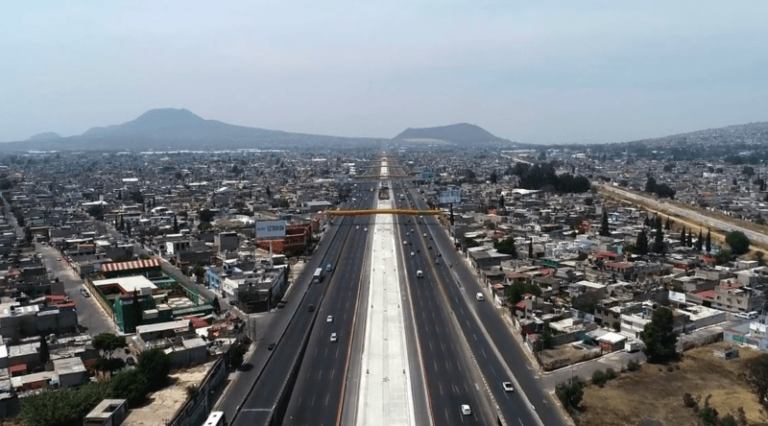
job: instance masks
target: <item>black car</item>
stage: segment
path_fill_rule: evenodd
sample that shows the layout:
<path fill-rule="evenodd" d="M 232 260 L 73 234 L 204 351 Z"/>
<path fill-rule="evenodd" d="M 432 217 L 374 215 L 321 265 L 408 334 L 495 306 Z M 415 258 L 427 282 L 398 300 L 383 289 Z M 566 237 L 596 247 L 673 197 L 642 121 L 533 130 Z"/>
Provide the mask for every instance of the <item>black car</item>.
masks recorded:
<path fill-rule="evenodd" d="M 132 366 L 136 364 L 136 362 L 134 358 L 130 356 L 128 357 L 127 357 L 125 362 L 126 362 L 127 365 Z"/>
<path fill-rule="evenodd" d="M 430 246 L 429 244 L 428 249 L 430 249 L 431 251 L 432 247 L 431 244 Z"/>
<path fill-rule="evenodd" d="M 308 312 L 313 312 L 315 309 L 314 305 L 312 304 L 311 303 L 308 307 Z"/>
<path fill-rule="evenodd" d="M 272 344 L 271 342 L 268 346 L 268 350 L 270 350 L 271 352 L 272 348 L 273 350 L 276 344 L 273 342 Z"/>

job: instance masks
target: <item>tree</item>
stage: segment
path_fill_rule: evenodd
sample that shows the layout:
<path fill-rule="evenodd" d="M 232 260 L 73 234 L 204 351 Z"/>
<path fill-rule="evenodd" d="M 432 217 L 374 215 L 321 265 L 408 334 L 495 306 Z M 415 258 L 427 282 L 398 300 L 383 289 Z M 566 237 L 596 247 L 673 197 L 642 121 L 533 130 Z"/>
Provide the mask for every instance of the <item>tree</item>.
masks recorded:
<path fill-rule="evenodd" d="M 709 253 L 711 252 L 711 230 L 708 229 L 708 232 L 706 238 L 706 244 L 705 249 L 706 247 L 706 252 Z"/>
<path fill-rule="evenodd" d="M 688 247 L 693 247 L 692 232 L 690 229 L 687 235 L 687 240 L 685 244 Z"/>
<path fill-rule="evenodd" d="M 645 352 L 649 363 L 662 364 L 672 360 L 676 357 L 676 350 L 677 336 L 674 331 L 674 319 L 672 311 L 665 307 L 659 307 L 653 311 L 650 322 L 646 324 L 640 336 L 646 347 Z"/>
<path fill-rule="evenodd" d="M 599 231 L 599 235 L 608 237 L 611 235 L 609 227 L 608 218 L 607 212 L 604 209 L 602 216 L 601 227 Z"/>
<path fill-rule="evenodd" d="M 142 352 L 139 358 L 137 368 L 148 382 L 150 391 L 158 390 L 166 384 L 170 370 L 171 362 L 170 358 L 160 347 Z"/>
<path fill-rule="evenodd" d="M 132 236 L 132 228 L 131 221 L 127 221 L 129 222 L 125 222 L 125 229 L 126 233 L 128 236 Z"/>
<path fill-rule="evenodd" d="M 244 343 L 240 343 L 234 348 L 232 353 L 231 364 L 234 368 L 238 368 L 242 365 L 244 361 L 244 357 L 247 351 L 247 347 Z"/>
<path fill-rule="evenodd" d="M 516 249 L 514 243 L 514 238 L 509 237 L 501 241 L 494 240 L 494 247 L 499 253 L 511 255 L 513 258 L 517 258 Z"/>
<path fill-rule="evenodd" d="M 39 353 L 41 364 L 44 365 L 50 360 L 50 352 L 47 340 L 46 340 L 45 336 L 41 335 L 40 338 L 40 342 Z"/>
<path fill-rule="evenodd" d="M 583 398 L 583 390 L 586 385 L 586 383 L 578 376 L 565 383 L 558 384 L 556 387 L 556 393 L 561 402 L 569 411 L 576 411 Z"/>
<path fill-rule="evenodd" d="M 139 295 L 138 290 L 134 289 L 132 296 L 132 298 L 134 309 L 134 316 L 135 316 L 134 320 L 136 326 L 141 326 L 143 319 L 143 309 L 141 305 L 141 301 Z"/>
<path fill-rule="evenodd" d="M 533 259 L 534 255 L 533 248 L 533 244 L 532 240 L 533 239 L 529 240 L 528 251 L 528 257 L 529 259 Z"/>
<path fill-rule="evenodd" d="M 661 219 L 659 219 L 656 224 L 655 240 L 652 248 L 653 252 L 658 254 L 663 253 L 664 249 L 664 236 L 661 223 Z"/>
<path fill-rule="evenodd" d="M 739 231 L 734 231 L 726 234 L 726 242 L 731 248 L 732 252 L 736 255 L 742 255 L 748 253 L 750 246 L 751 242 L 747 236 L 743 232 Z"/>
<path fill-rule="evenodd" d="M 645 230 L 646 229 L 642 229 L 638 235 L 636 243 L 636 249 L 638 254 L 643 255 L 648 254 L 648 239 Z"/>
<path fill-rule="evenodd" d="M 450 204 L 450 222 L 451 226 L 454 226 L 454 219 L 453 206 L 454 205 Z"/>
<path fill-rule="evenodd" d="M 519 303 L 523 298 L 524 294 L 532 294 L 536 296 L 541 296 L 542 292 L 541 288 L 537 285 L 532 283 L 527 283 L 519 280 L 514 282 L 505 288 L 505 295 L 510 303 L 515 304 Z"/>
<path fill-rule="evenodd" d="M 498 177 L 495 171 L 491 173 L 490 177 L 490 181 L 492 184 L 496 184 L 498 181 Z"/>
<path fill-rule="evenodd" d="M 215 212 L 212 211 L 208 209 L 203 209 L 198 212 L 200 221 L 206 223 L 210 223 L 213 219 L 215 216 Z"/>
<path fill-rule="evenodd" d="M 687 240 L 686 237 L 686 229 L 684 226 L 681 232 L 680 241 L 680 242 L 682 246 L 685 246 Z"/>
<path fill-rule="evenodd" d="M 653 177 L 649 177 L 647 180 L 645 187 L 645 192 L 651 193 L 655 193 L 656 191 L 656 181 Z"/>
<path fill-rule="evenodd" d="M 269 186 L 267 186 L 265 191 L 268 198 L 271 198 L 271 191 Z"/>
<path fill-rule="evenodd" d="M 20 417 L 27 426 L 47 426 L 52 425 L 65 426 L 82 424 L 82 419 L 103 400 L 109 389 L 108 385 L 99 383 L 87 383 L 76 388 L 63 388 L 55 390 L 47 390 L 21 399 L 21 406 Z"/>
<path fill-rule="evenodd" d="M 221 306 L 217 296 L 216 296 L 211 303 L 211 307 L 213 308 L 213 312 L 217 314 L 218 316 L 221 312 Z"/>
<path fill-rule="evenodd" d="M 175 234 L 178 234 L 179 232 L 179 227 L 176 215 L 174 215 L 173 220 L 173 230 Z"/>
<path fill-rule="evenodd" d="M 768 396 L 768 354 L 761 354 L 760 356 L 752 360 L 748 365 L 746 376 L 746 381 L 753 389 L 757 395 L 758 399 L 765 408 L 768 409 L 768 403 L 766 399 Z"/>
<path fill-rule="evenodd" d="M 127 347 L 127 344 L 124 336 L 120 336 L 110 333 L 101 333 L 93 338 L 92 343 L 93 348 L 100 351 L 100 357 L 110 359 L 114 352 L 119 349 Z"/>
<path fill-rule="evenodd" d="M 665 225 L 665 229 L 666 231 L 670 231 L 671 229 L 672 221 L 670 217 L 668 215 Z"/>
<path fill-rule="evenodd" d="M 502 194 L 499 199 L 499 207 L 506 215 L 505 200 L 504 195 Z"/>
<path fill-rule="evenodd" d="M 695 245 L 696 249 L 696 250 L 700 252 L 703 248 L 703 241 L 702 230 L 700 229 L 699 235 Z"/>
<path fill-rule="evenodd" d="M 141 404 L 149 391 L 149 383 L 146 377 L 138 370 L 129 370 L 118 373 L 110 382 L 110 398 L 127 399 L 131 406 L 135 407 Z"/>

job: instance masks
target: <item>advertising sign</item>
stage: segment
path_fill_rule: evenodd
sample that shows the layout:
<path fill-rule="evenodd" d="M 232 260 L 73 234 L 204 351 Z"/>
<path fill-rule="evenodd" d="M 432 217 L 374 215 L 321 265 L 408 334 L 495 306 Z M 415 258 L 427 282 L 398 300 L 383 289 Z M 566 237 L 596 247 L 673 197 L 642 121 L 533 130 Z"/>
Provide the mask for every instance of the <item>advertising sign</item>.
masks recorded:
<path fill-rule="evenodd" d="M 435 177 L 435 173 L 431 170 L 425 168 L 421 170 L 421 180 L 427 181 L 428 180 L 433 180 Z"/>
<path fill-rule="evenodd" d="M 461 189 L 452 189 L 445 191 L 441 192 L 439 199 L 441 204 L 446 204 L 459 203 L 461 200 Z"/>
<path fill-rule="evenodd" d="M 686 302 L 686 298 L 685 293 L 679 292 L 670 291 L 669 294 L 669 300 L 672 302 L 682 303 L 685 304 Z"/>
<path fill-rule="evenodd" d="M 256 238 L 263 238 L 284 237 L 286 232 L 286 220 L 277 220 L 275 221 L 260 221 L 256 222 Z"/>

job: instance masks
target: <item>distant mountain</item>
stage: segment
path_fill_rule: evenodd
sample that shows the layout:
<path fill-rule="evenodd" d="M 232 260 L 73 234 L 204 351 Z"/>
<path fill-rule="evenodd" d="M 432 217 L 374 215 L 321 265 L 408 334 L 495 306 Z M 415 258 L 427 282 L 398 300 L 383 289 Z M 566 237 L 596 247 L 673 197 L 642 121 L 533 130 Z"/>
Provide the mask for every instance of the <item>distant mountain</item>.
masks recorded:
<path fill-rule="evenodd" d="M 451 125 L 427 128 L 409 128 L 393 138 L 395 140 L 439 140 L 457 143 L 470 143 L 497 142 L 506 141 L 505 139 L 499 138 L 478 126 L 466 123 L 460 123 Z"/>
<path fill-rule="evenodd" d="M 122 124 L 92 128 L 81 135 L 69 137 L 43 137 L 39 135 L 22 142 L 0 143 L 0 150 L 135 150 L 201 150 L 285 148 L 313 144 L 331 145 L 365 143 L 376 140 L 364 138 L 350 138 L 294 133 L 233 125 L 214 120 L 206 120 L 185 109 L 175 109 L 168 108 L 150 110 L 133 120 Z"/>
<path fill-rule="evenodd" d="M 41 133 L 33 136 L 28 139 L 30 141 L 48 141 L 52 140 L 61 139 L 62 137 L 56 133 L 52 132 L 47 132 L 45 133 Z"/>
<path fill-rule="evenodd" d="M 768 122 L 759 122 L 702 130 L 679 134 L 656 138 L 639 140 L 626 143 L 633 144 L 645 144 L 649 146 L 671 146 L 680 145 L 685 146 L 692 144 L 706 146 L 720 146 L 724 144 L 731 145 L 735 144 L 749 146 L 765 146 L 768 142 Z"/>

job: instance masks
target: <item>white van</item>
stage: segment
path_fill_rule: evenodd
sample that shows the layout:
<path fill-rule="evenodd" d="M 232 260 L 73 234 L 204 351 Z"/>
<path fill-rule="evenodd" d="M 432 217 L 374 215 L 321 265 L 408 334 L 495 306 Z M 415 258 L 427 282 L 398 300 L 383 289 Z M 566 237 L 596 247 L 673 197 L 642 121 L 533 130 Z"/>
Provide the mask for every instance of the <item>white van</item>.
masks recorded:
<path fill-rule="evenodd" d="M 476 300 L 479 301 L 484 301 L 484 297 L 482 293 L 478 292 L 476 295 Z"/>
<path fill-rule="evenodd" d="M 423 274 L 422 270 L 417 270 L 416 275 L 419 278 L 423 278 Z"/>

